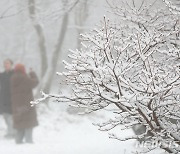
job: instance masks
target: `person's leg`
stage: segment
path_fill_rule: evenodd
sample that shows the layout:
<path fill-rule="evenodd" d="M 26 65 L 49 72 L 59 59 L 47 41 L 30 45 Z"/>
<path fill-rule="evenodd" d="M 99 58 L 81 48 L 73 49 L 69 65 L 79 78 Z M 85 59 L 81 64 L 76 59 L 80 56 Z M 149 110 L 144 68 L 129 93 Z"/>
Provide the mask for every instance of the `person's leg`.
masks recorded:
<path fill-rule="evenodd" d="M 7 113 L 4 113 L 3 115 L 5 122 L 7 126 L 7 132 L 6 137 L 13 137 L 15 133 L 15 131 L 13 127 L 13 124 L 12 115 Z"/>
<path fill-rule="evenodd" d="M 32 135 L 33 131 L 33 128 L 29 128 L 25 129 L 25 142 L 29 143 L 33 143 Z"/>
<path fill-rule="evenodd" d="M 25 134 L 25 130 L 23 129 L 17 129 L 15 139 L 16 143 L 19 144 L 23 143 L 23 139 Z"/>

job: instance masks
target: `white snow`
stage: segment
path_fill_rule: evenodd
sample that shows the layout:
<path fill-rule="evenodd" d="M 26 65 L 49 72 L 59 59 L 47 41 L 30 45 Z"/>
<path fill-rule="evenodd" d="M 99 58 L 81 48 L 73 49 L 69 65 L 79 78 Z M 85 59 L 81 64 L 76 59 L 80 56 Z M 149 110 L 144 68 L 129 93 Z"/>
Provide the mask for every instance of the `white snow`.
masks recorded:
<path fill-rule="evenodd" d="M 50 105 L 49 109 L 44 106 L 46 105 L 42 104 L 37 105 L 38 111 L 39 126 L 34 129 L 34 144 L 26 144 L 26 143 L 19 145 L 15 144 L 14 140 L 6 139 L 3 137 L 5 133 L 5 125 L 2 116 L 0 116 L 1 125 L 0 126 L 0 154 L 130 154 L 135 147 L 135 141 L 121 142 L 117 140 L 109 139 L 108 137 L 108 133 L 99 131 L 97 126 L 92 125 L 97 119 L 101 121 L 105 120 L 103 113 L 90 115 L 86 115 L 69 114 L 66 109 L 68 107 L 64 104 L 56 103 L 55 102 Z M 127 134 L 122 134 L 122 136 L 132 134 L 132 131 L 127 131 Z"/>

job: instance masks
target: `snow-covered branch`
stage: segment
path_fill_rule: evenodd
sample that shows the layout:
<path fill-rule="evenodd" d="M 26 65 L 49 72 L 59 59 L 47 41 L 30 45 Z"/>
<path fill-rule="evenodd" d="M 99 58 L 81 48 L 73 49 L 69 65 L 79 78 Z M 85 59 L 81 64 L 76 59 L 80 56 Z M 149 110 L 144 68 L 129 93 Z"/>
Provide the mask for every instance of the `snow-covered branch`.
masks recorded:
<path fill-rule="evenodd" d="M 72 60 L 70 64 L 64 60 L 64 64 L 67 71 L 57 74 L 65 77 L 65 83 L 73 88 L 71 95 L 62 94 L 57 97 L 59 101 L 67 101 L 75 103 L 76 106 L 86 108 L 87 113 L 104 109 L 110 106 L 117 111 L 113 113 L 117 116 L 116 120 L 109 120 L 102 124 L 97 124 L 101 130 L 106 131 L 111 130 L 118 126 L 123 126 L 127 129 L 137 126 L 144 128 L 144 131 L 136 135 L 122 139 L 115 135 L 109 137 L 123 141 L 130 139 L 142 139 L 150 141 L 157 141 L 169 140 L 177 143 L 179 146 L 175 147 L 167 147 L 163 144 L 160 145 L 160 148 L 168 152 L 179 152 L 180 141 L 179 119 L 180 97 L 179 88 L 180 90 L 180 70 L 179 65 L 180 61 L 179 52 L 180 44 L 178 35 L 180 28 L 179 17 L 171 12 L 165 4 L 161 9 L 157 10 L 153 9 L 155 3 L 149 4 L 144 2 L 138 7 L 133 4 L 123 2 L 124 6 L 120 8 L 116 5 L 110 5 L 116 16 L 120 22 L 115 24 L 104 18 L 101 26 L 88 33 L 82 34 L 82 46 L 81 50 L 71 50 L 69 57 Z M 176 41 L 176 45 L 172 44 Z M 48 97 L 53 97 L 49 95 Z"/>

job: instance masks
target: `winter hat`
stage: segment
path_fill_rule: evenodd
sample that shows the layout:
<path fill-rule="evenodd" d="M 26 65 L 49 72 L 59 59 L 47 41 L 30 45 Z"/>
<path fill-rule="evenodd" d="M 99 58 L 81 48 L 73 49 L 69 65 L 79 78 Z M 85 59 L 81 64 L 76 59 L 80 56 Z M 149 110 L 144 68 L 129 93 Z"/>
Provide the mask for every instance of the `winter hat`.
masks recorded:
<path fill-rule="evenodd" d="M 15 65 L 14 70 L 15 72 L 19 72 L 25 74 L 26 74 L 25 66 L 22 64 L 19 63 Z"/>

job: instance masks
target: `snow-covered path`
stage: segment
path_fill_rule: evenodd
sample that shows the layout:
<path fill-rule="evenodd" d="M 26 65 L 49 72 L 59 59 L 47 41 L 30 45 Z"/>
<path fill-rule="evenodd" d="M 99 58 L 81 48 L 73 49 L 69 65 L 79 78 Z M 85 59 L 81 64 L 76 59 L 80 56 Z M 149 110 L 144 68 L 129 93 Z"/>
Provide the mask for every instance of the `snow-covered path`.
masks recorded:
<path fill-rule="evenodd" d="M 68 114 L 67 112 L 63 111 L 59 111 L 58 106 L 52 110 L 48 110 L 44 111 L 40 109 L 43 114 L 39 114 L 39 121 L 40 125 L 34 129 L 34 144 L 28 144 L 16 145 L 13 140 L 8 140 L 3 138 L 4 133 L 5 129 L 4 126 L 4 122 L 1 122 L 0 129 L 0 154 L 130 154 L 132 150 L 133 144 L 132 142 L 121 142 L 114 140 L 108 138 L 108 134 L 106 132 L 102 132 L 98 131 L 97 127 L 93 126 L 92 123 L 94 116 L 83 116 L 81 117 L 77 115 Z M 1 116 L 0 121 L 3 121 Z"/>

